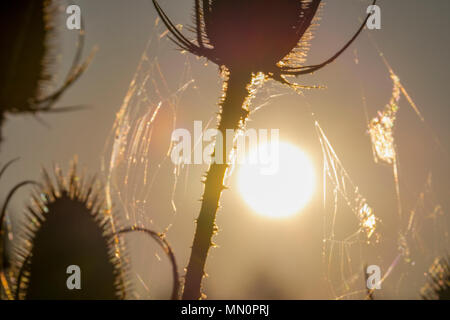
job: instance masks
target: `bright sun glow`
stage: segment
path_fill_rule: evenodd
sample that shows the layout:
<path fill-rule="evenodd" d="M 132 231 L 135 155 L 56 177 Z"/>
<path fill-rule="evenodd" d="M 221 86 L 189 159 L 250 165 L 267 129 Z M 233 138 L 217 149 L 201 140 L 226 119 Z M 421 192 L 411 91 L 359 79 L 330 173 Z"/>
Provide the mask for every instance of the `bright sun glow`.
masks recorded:
<path fill-rule="evenodd" d="M 255 211 L 260 215 L 276 218 L 281 218 L 290 216 L 299 212 L 307 203 L 310 199 L 315 189 L 315 178 L 314 169 L 308 157 L 297 147 L 289 143 L 280 141 L 279 146 L 278 169 L 273 175 L 264 174 L 268 166 L 267 164 L 251 164 L 249 160 L 255 157 L 258 159 L 260 152 L 270 150 L 268 144 L 261 144 L 256 148 L 250 150 L 244 163 L 240 166 L 238 174 L 238 187 L 241 194 L 246 203 Z"/>

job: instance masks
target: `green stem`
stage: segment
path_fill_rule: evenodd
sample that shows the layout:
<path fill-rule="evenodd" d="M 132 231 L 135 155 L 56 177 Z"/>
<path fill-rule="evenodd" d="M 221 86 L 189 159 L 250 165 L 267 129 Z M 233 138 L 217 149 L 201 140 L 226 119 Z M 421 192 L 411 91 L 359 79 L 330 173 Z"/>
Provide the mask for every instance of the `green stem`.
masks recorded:
<path fill-rule="evenodd" d="M 204 269 L 209 249 L 212 245 L 212 237 L 217 229 L 215 222 L 217 212 L 222 191 L 225 188 L 223 184 L 227 168 L 228 168 L 227 161 L 228 157 L 226 135 L 226 131 L 232 129 L 234 132 L 244 125 L 248 114 L 248 110 L 246 106 L 246 100 L 251 96 L 248 87 L 251 82 L 252 76 L 251 72 L 242 72 L 239 70 L 231 70 L 225 86 L 225 92 L 221 106 L 220 121 L 218 127 L 219 132 L 222 133 L 223 141 L 222 145 L 216 145 L 214 151 L 215 155 L 219 149 L 217 148 L 222 148 L 222 162 L 218 163 L 212 162 L 206 175 L 205 184 L 200 213 L 196 222 L 196 229 L 190 259 L 187 268 L 183 296 L 183 300 L 196 300 L 201 298 L 201 282 L 204 275 Z"/>

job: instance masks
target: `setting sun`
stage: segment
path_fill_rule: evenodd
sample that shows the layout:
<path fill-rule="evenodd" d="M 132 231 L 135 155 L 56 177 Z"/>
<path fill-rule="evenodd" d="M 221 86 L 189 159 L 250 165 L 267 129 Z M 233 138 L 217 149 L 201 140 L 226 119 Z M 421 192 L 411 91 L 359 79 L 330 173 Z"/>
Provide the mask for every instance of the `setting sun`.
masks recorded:
<path fill-rule="evenodd" d="M 310 199 L 315 189 L 315 178 L 314 169 L 308 157 L 297 147 L 292 144 L 280 141 L 279 146 L 279 153 L 277 170 L 272 174 L 267 174 L 264 170 L 267 166 L 260 163 L 251 163 L 250 159 L 257 158 L 259 153 L 266 152 L 268 148 L 268 144 L 261 144 L 256 148 L 250 150 L 244 163 L 240 166 L 238 174 L 238 187 L 241 195 L 247 204 L 256 212 L 261 215 L 276 218 L 288 217 L 297 213 L 305 206 Z"/>

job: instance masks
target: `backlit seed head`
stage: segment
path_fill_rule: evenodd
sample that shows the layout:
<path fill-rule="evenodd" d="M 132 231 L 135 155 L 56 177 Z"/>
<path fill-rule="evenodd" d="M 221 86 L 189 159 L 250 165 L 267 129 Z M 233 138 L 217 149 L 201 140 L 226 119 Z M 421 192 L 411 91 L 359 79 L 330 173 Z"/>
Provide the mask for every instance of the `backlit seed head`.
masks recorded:
<path fill-rule="evenodd" d="M 55 49 L 58 37 L 56 31 L 60 14 L 57 0 L 21 0 L 19 1 L 3 1 L 0 13 L 0 41 L 1 45 L 0 56 L 0 127 L 8 114 L 50 112 L 54 105 L 66 90 L 79 78 L 90 62 L 90 58 L 80 64 L 80 59 L 83 48 L 84 31 L 80 31 L 78 47 L 72 65 L 62 85 L 51 93 L 47 92 L 50 84 L 53 79 L 52 74 L 55 68 L 56 54 Z M 68 108 L 61 108 L 57 111 L 60 111 Z"/>
<path fill-rule="evenodd" d="M 18 244 L 16 244 L 14 265 L 17 282 L 16 297 L 30 299 L 111 299 L 124 298 L 129 285 L 128 278 L 127 258 L 124 249 L 114 231 L 116 227 L 117 221 L 113 222 L 101 196 L 99 186 L 93 178 L 90 182 L 84 183 L 82 177 L 78 176 L 74 166 L 68 177 L 64 176 L 58 168 L 55 172 L 56 179 L 53 179 L 44 171 L 44 186 L 38 189 L 32 197 L 32 204 L 28 209 Z M 65 273 L 70 265 L 79 266 L 81 271 L 81 290 L 68 290 L 66 281 L 70 274 Z"/>
<path fill-rule="evenodd" d="M 265 71 L 269 70 L 285 57 L 296 47 L 310 25 L 318 9 L 320 1 L 276 0 L 261 1 L 255 0 L 232 1 L 226 0 L 216 0 L 203 7 L 204 33 L 204 38 L 213 48 L 213 54 L 226 65 L 230 67 L 237 66 L 241 68 L 246 66 L 255 71 Z"/>
<path fill-rule="evenodd" d="M 204 57 L 229 70 L 237 69 L 254 74 L 262 73 L 276 80 L 286 84 L 290 84 L 284 76 L 295 76 L 312 73 L 331 63 L 336 59 L 349 47 L 362 31 L 370 14 L 366 18 L 352 38 L 338 51 L 330 58 L 322 63 L 309 66 L 302 65 L 307 49 L 306 43 L 310 36 L 310 30 L 321 4 L 321 0 L 195 0 L 194 15 L 195 26 L 193 30 L 196 35 L 196 43 L 187 39 L 169 18 L 156 1 L 152 1 L 161 19 L 170 32 L 169 38 L 181 48 L 198 56 Z"/>
<path fill-rule="evenodd" d="M 15 113 L 27 111 L 31 108 L 32 101 L 42 97 L 42 90 L 51 79 L 51 71 L 55 60 L 52 51 L 52 43 L 55 38 L 55 28 L 56 20 L 55 10 L 50 1 L 11 1 L 6 4 L 6 8 L 2 9 L 2 28 L 2 50 L 0 50 L 0 66 L 1 70 L 0 79 L 0 110 Z"/>

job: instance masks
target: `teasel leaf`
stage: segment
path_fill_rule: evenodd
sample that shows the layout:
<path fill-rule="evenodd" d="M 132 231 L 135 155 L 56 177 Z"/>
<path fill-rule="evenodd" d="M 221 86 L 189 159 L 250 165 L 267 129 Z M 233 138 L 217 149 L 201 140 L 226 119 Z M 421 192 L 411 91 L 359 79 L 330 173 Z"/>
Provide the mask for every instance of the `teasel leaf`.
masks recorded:
<path fill-rule="evenodd" d="M 75 162 L 67 178 L 59 168 L 55 169 L 54 180 L 46 170 L 43 175 L 43 186 L 38 188 L 32 196 L 32 204 L 28 208 L 22 227 L 20 244 L 15 249 L 16 299 L 56 299 L 60 300 L 81 299 L 124 299 L 129 288 L 127 260 L 128 261 L 123 244 L 118 235 L 111 237 L 115 232 L 117 220 L 107 209 L 101 195 L 100 185 L 94 177 L 88 182 L 77 174 Z M 72 273 L 68 268 L 70 265 L 79 267 L 81 289 L 73 288 L 68 284 Z"/>

